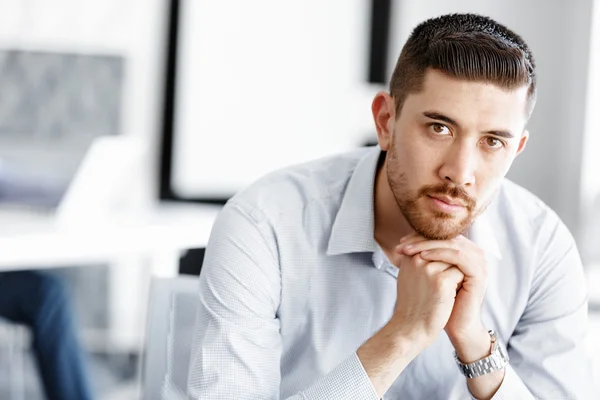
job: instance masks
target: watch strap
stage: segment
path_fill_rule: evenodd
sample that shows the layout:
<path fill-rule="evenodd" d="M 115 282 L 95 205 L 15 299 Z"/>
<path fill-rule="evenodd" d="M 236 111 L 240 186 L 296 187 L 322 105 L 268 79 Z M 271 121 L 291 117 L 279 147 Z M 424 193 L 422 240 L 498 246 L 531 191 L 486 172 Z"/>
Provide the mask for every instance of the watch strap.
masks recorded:
<path fill-rule="evenodd" d="M 455 351 L 454 354 L 454 358 L 461 372 L 468 378 L 475 378 L 481 376 L 503 369 L 509 362 L 509 357 L 506 351 L 498 339 L 496 333 L 492 330 L 489 331 L 492 345 L 490 355 L 472 363 L 465 364 L 460 361 Z"/>

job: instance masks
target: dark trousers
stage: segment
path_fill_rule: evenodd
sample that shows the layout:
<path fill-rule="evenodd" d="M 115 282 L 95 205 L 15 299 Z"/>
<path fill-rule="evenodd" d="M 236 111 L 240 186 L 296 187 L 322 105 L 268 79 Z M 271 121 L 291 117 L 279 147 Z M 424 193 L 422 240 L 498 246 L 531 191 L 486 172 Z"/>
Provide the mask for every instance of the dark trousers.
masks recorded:
<path fill-rule="evenodd" d="M 92 395 L 85 368 L 84 357 L 77 336 L 69 299 L 65 288 L 59 279 L 49 274 L 37 271 L 0 272 L 0 316 L 14 322 L 28 326 L 32 330 L 33 341 L 32 345 L 46 396 L 50 400 L 91 400 Z"/>

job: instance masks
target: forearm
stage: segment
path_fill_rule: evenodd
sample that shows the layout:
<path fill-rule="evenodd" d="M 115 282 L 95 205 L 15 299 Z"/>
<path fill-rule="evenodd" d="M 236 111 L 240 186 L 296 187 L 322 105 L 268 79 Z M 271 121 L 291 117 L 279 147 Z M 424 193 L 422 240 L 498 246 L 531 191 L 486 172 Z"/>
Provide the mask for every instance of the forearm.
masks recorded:
<path fill-rule="evenodd" d="M 409 363 L 419 354 L 423 347 L 416 341 L 399 334 L 399 322 L 393 319 L 358 349 L 357 354 L 379 398 L 381 398 Z"/>
<path fill-rule="evenodd" d="M 472 396 L 479 400 L 491 400 L 501 386 L 504 379 L 505 369 L 497 371 L 480 377 L 469 379 L 467 379 L 467 385 Z"/>

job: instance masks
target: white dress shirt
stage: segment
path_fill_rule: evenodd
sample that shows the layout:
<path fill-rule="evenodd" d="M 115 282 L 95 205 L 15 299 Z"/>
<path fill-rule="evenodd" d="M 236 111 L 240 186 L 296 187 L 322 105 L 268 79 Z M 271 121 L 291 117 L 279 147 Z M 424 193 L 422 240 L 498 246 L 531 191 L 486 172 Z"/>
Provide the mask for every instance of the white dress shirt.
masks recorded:
<path fill-rule="evenodd" d="M 380 148 L 362 149 L 273 172 L 236 195 L 225 206 L 213 227 L 200 277 L 199 308 L 189 379 L 189 397 L 193 399 L 378 399 L 374 389 L 355 351 L 391 319 L 397 297 L 397 268 L 390 264 L 374 237 L 373 188 Z M 494 329 L 507 348 L 511 360 L 494 400 L 569 399 L 595 399 L 590 366 L 582 348 L 587 324 L 587 290 L 582 265 L 572 236 L 554 212 L 532 194 L 506 179 L 489 207 L 470 228 L 468 237 L 488 253 L 489 282 L 483 307 L 483 321 L 487 329 Z M 383 399 L 471 399 L 465 379 L 453 360 L 453 349 L 444 331 L 436 341 L 421 353 L 402 371 Z"/>

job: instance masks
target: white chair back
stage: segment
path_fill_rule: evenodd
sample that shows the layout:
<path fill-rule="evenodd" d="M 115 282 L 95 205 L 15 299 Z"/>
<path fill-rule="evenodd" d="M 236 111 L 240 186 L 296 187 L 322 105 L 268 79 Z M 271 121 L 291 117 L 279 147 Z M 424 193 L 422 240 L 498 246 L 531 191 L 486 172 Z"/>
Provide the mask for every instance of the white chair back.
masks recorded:
<path fill-rule="evenodd" d="M 186 400 L 188 372 L 192 348 L 194 329 L 198 304 L 198 276 L 181 276 L 174 278 L 153 278 L 151 285 L 142 373 L 142 399 L 147 400 Z"/>

